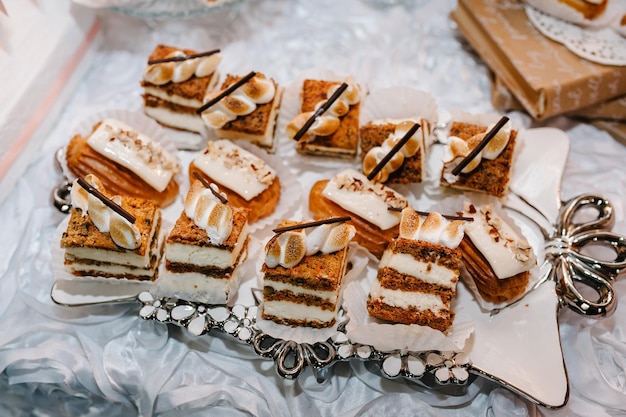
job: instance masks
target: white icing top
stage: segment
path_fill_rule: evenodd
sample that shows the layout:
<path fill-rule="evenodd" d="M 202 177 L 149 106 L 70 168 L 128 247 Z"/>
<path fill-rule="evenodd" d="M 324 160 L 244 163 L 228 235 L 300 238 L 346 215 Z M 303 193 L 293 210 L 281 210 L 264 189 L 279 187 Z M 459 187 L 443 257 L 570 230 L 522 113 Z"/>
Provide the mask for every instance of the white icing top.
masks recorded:
<path fill-rule="evenodd" d="M 214 73 L 218 65 L 222 61 L 222 56 L 218 54 L 212 54 L 212 55 L 173 62 L 166 62 L 149 65 L 144 72 L 144 80 L 152 84 L 159 85 L 163 85 L 169 82 L 179 83 L 186 81 L 195 75 L 197 77 L 205 77 Z M 183 57 L 188 56 L 182 51 L 175 51 L 164 58 L 179 57 Z"/>
<path fill-rule="evenodd" d="M 413 240 L 421 240 L 435 244 L 439 244 L 451 248 L 457 248 L 464 236 L 464 232 L 467 225 L 465 221 L 459 220 L 449 220 L 445 218 L 439 213 L 435 212 L 431 212 L 424 218 L 408 206 L 402 212 L 402 217 L 400 225 L 400 237 Z"/>
<path fill-rule="evenodd" d="M 87 141 L 88 145 L 97 152 L 107 158 L 127 168 L 136 174 L 157 191 L 162 192 L 179 169 L 178 161 L 159 144 L 137 130 L 118 120 L 108 118 L 102 121 L 98 127 L 89 137 Z"/>
<path fill-rule="evenodd" d="M 91 194 L 74 180 L 70 193 L 73 207 L 82 211 L 83 216 L 89 214 L 91 220 L 99 231 L 103 233 L 109 233 L 115 244 L 123 248 L 131 250 L 138 248 L 141 242 L 141 236 L 138 228 L 116 212 L 103 203 L 100 199 Z M 95 188 L 102 192 L 102 184 L 96 176 L 90 174 L 85 177 L 85 181 Z M 121 206 L 121 196 L 114 196 L 110 198 L 116 204 Z"/>
<path fill-rule="evenodd" d="M 536 258 L 530 244 L 522 237 L 494 211 L 492 204 L 477 207 L 466 201 L 463 215 L 475 219 L 466 226 L 466 233 L 472 242 L 488 261 L 498 278 L 504 279 L 525 271 L 536 265 Z"/>
<path fill-rule="evenodd" d="M 207 188 L 199 181 L 195 181 L 189 191 L 185 200 L 184 209 L 186 216 L 194 221 L 197 226 L 205 230 L 211 243 L 215 245 L 220 245 L 226 240 L 232 231 L 233 219 L 233 213 L 232 209 L 228 204 L 224 204 L 211 190 Z M 218 188 L 215 184 L 211 184 L 212 189 L 217 193 L 220 193 Z M 226 199 L 226 194 L 220 194 Z"/>
<path fill-rule="evenodd" d="M 215 141 L 209 141 L 203 154 L 195 158 L 193 162 L 195 166 L 219 184 L 235 192 L 247 201 L 251 200 L 265 190 L 274 180 L 277 173 L 260 158 L 228 140 L 224 139 Z"/>
<path fill-rule="evenodd" d="M 506 147 L 510 138 L 511 130 L 511 123 L 509 120 L 476 156 L 460 171 L 463 173 L 469 173 L 478 167 L 483 158 L 490 160 L 497 158 Z M 448 145 L 444 152 L 444 162 L 450 162 L 458 158 L 459 162 L 469 154 L 480 143 L 487 133 L 496 125 L 494 124 L 488 126 L 487 130 L 483 133 L 475 135 L 467 141 L 455 136 L 448 137 Z M 455 178 L 452 175 L 447 181 L 451 183 L 456 182 Z"/>
<path fill-rule="evenodd" d="M 286 268 L 290 268 L 296 265 L 306 256 L 310 256 L 320 252 L 326 254 L 335 252 L 345 248 L 355 235 L 356 231 L 355 226 L 345 223 L 337 223 L 333 224 L 328 224 L 307 228 L 284 232 L 269 241 L 266 248 L 267 249 L 265 263 L 270 269 L 280 265 Z"/>
<path fill-rule="evenodd" d="M 276 93 L 276 87 L 273 81 L 261 74 L 257 74 L 244 84 L 209 108 L 202 113 L 201 117 L 209 127 L 216 129 L 222 128 L 227 123 L 235 119 L 239 116 L 244 116 L 249 114 L 256 110 L 258 104 L 262 104 L 269 103 L 274 97 Z M 223 90 L 210 93 L 205 98 L 205 103 L 222 93 Z"/>
<path fill-rule="evenodd" d="M 335 176 L 329 181 L 323 191 L 323 195 L 346 210 L 359 216 L 383 230 L 386 230 L 398 224 L 400 220 L 400 213 L 389 210 L 389 207 L 402 209 L 408 205 L 406 198 L 390 188 L 382 184 L 369 181 L 366 176 L 353 169 L 346 169 Z"/>

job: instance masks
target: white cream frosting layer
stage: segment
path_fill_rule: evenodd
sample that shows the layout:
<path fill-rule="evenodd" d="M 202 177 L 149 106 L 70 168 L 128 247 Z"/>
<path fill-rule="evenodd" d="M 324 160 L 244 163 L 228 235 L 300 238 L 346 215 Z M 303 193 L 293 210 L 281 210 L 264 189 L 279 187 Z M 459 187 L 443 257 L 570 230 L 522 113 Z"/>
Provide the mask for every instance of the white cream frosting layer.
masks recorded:
<path fill-rule="evenodd" d="M 235 294 L 239 280 L 239 271 L 237 267 L 233 272 L 230 278 L 216 278 L 195 272 L 175 273 L 167 271 L 157 280 L 157 294 L 162 294 L 168 296 L 175 296 L 185 300 L 211 304 L 224 304 Z"/>
<path fill-rule="evenodd" d="M 202 133 L 205 129 L 204 123 L 199 115 L 188 113 L 180 113 L 174 112 L 163 107 L 144 107 L 144 111 L 147 115 L 165 125 L 195 132 Z"/>
<path fill-rule="evenodd" d="M 473 222 L 468 223 L 465 232 L 477 248 L 483 255 L 491 266 L 497 276 L 502 279 L 510 277 L 530 269 L 536 264 L 536 257 L 528 241 L 522 237 L 494 211 L 492 205 L 475 206 L 466 201 L 463 215 L 474 218 Z"/>
<path fill-rule="evenodd" d="M 405 309 L 413 307 L 423 311 L 429 310 L 435 313 L 438 313 L 447 309 L 440 296 L 436 295 L 413 291 L 390 290 L 382 287 L 377 279 L 373 284 L 370 293 L 371 298 L 382 302 L 388 305 Z"/>
<path fill-rule="evenodd" d="M 400 274 L 417 277 L 424 282 L 440 286 L 446 288 L 455 289 L 458 276 L 454 271 L 436 264 L 422 262 L 417 260 L 412 256 L 408 254 L 396 253 L 389 251 L 385 251 L 380 261 L 379 268 L 388 267 L 395 270 Z"/>
<path fill-rule="evenodd" d="M 336 303 L 338 299 L 339 291 L 325 291 L 315 290 L 304 288 L 290 284 L 282 282 L 265 279 L 264 282 L 264 286 L 273 288 L 276 291 L 289 291 L 295 294 L 300 294 L 318 297 L 332 303 Z"/>
<path fill-rule="evenodd" d="M 327 184 L 323 191 L 323 195 L 346 210 L 359 216 L 383 230 L 387 230 L 400 222 L 400 213 L 387 209 L 391 207 L 402 209 L 408 205 L 406 198 L 392 189 L 381 184 L 369 181 L 366 176 L 353 169 L 346 169 L 333 177 Z"/>
<path fill-rule="evenodd" d="M 162 192 L 166 187 L 179 168 L 176 159 L 171 155 L 159 144 L 147 136 L 121 121 L 109 118 L 102 121 L 98 127 L 89 137 L 87 141 L 90 147 L 105 157 L 127 168 L 136 174 L 157 191 Z"/>
<path fill-rule="evenodd" d="M 273 182 L 277 173 L 260 158 L 228 140 L 208 141 L 207 148 L 203 154 L 195 158 L 193 162 L 195 166 L 219 184 L 235 192 L 243 198 L 248 201 L 260 194 Z"/>
<path fill-rule="evenodd" d="M 311 306 L 285 301 L 264 301 L 263 306 L 264 313 L 281 318 L 292 320 L 296 320 L 317 321 L 323 323 L 329 323 L 336 317 L 336 311 L 326 310 L 316 306 Z"/>

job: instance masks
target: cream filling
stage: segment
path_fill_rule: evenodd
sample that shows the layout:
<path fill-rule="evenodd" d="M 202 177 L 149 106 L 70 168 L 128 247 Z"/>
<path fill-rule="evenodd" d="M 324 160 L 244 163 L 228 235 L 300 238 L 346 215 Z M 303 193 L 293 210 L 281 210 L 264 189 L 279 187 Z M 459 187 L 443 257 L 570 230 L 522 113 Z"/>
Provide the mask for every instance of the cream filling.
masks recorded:
<path fill-rule="evenodd" d="M 149 116 L 165 125 L 194 132 L 201 133 L 205 131 L 205 126 L 199 115 L 187 113 L 177 113 L 165 108 L 159 107 L 145 107 L 144 112 Z"/>
<path fill-rule="evenodd" d="M 295 303 L 287 301 L 264 301 L 263 306 L 264 315 L 265 314 L 290 320 L 300 320 L 310 322 L 317 321 L 323 323 L 329 323 L 334 319 L 336 315 L 335 311 L 321 309 L 320 307 L 314 306 L 309 306 L 302 304 Z"/>
<path fill-rule="evenodd" d="M 171 95 L 161 89 L 149 86 L 144 87 L 144 92 L 149 95 L 153 96 L 171 103 L 196 109 L 203 105 L 201 101 L 202 100 L 186 98 L 179 95 Z"/>
<path fill-rule="evenodd" d="M 83 273 L 92 273 L 92 275 L 104 274 L 108 275 L 121 276 L 125 275 L 128 276 L 152 276 L 158 264 L 155 264 L 155 269 L 145 268 L 131 268 L 123 265 L 113 264 L 104 264 L 98 265 L 88 264 L 84 264 L 77 262 L 73 262 L 68 265 L 68 268 L 72 271 Z"/>
<path fill-rule="evenodd" d="M 162 296 L 175 297 L 189 301 L 211 304 L 225 304 L 236 292 L 239 280 L 239 268 L 236 268 L 229 279 L 223 278 L 217 278 L 194 272 L 176 273 L 168 271 L 162 274 L 157 281 L 156 291 L 158 296 Z"/>
<path fill-rule="evenodd" d="M 276 291 L 289 291 L 297 295 L 300 294 L 315 296 L 332 303 L 336 303 L 338 299 L 338 291 L 327 291 L 313 290 L 290 284 L 276 281 L 269 280 L 265 279 L 265 283 L 264 286 L 273 288 Z"/>
<path fill-rule="evenodd" d="M 159 242 L 156 246 L 154 251 L 146 250 L 144 255 L 140 255 L 132 251 L 126 251 L 120 252 L 108 250 L 100 248 L 74 247 L 65 248 L 65 254 L 79 264 L 81 259 L 100 262 L 108 264 L 113 264 L 129 266 L 131 267 L 149 269 L 151 259 L 155 252 L 160 250 L 162 237 L 159 235 Z M 159 224 L 160 212 L 157 212 L 153 220 L 151 229 L 147 243 L 149 248 L 155 236 L 157 224 Z M 86 265 L 87 269 L 98 269 L 104 270 L 107 266 L 102 266 Z"/>
<path fill-rule="evenodd" d="M 395 270 L 401 274 L 406 275 L 413 276 L 427 283 L 438 285 L 442 287 L 453 289 L 456 287 L 456 282 L 451 281 L 459 276 L 456 273 L 448 268 L 435 264 L 422 262 L 417 260 L 412 255 L 397 253 L 393 253 L 390 251 L 385 251 L 380 262 L 379 268 L 388 267 Z"/>
<path fill-rule="evenodd" d="M 379 300 L 385 304 L 395 307 L 406 309 L 412 307 L 422 311 L 430 310 L 435 313 L 439 313 L 444 310 L 448 309 L 440 296 L 436 295 L 413 291 L 409 291 L 393 290 L 387 289 L 381 286 L 377 279 L 373 284 L 370 291 L 370 297 L 375 300 Z"/>
<path fill-rule="evenodd" d="M 248 225 L 245 225 L 241 232 L 232 252 L 230 251 L 213 246 L 205 247 L 176 243 L 167 243 L 165 249 L 165 258 L 171 262 L 178 263 L 189 264 L 200 267 L 212 266 L 223 269 L 234 266 L 245 244 L 248 234 Z"/>

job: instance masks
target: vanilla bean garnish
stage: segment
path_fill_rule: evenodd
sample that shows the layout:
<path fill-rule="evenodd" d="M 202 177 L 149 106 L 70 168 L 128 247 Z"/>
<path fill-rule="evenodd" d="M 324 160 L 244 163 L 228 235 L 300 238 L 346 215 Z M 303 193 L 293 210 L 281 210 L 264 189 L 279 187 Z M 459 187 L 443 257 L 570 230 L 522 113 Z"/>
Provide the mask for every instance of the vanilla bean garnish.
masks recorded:
<path fill-rule="evenodd" d="M 278 234 L 289 231 L 302 229 L 307 228 L 314 227 L 326 224 L 330 224 L 344 222 L 351 220 L 351 216 L 342 216 L 344 217 L 339 217 L 323 219 L 321 220 L 304 223 L 297 224 L 274 229 L 273 230 L 274 233 Z"/>
<path fill-rule="evenodd" d="M 231 86 L 196 110 L 196 114 L 200 114 L 220 101 L 220 100 L 234 92 L 239 87 L 246 83 L 257 74 L 253 71 L 252 71 L 238 81 L 231 85 Z"/>
<path fill-rule="evenodd" d="M 470 217 L 461 216 L 455 215 L 448 215 L 442 214 L 442 218 L 443 217 L 449 220 L 458 220 L 472 222 L 474 221 L 474 218 Z M 421 216 L 428 216 L 431 212 L 427 212 L 415 210 L 414 211 Z M 395 207 L 388 207 L 388 210 L 391 211 L 402 212 L 403 209 Z"/>
<path fill-rule="evenodd" d="M 480 143 L 452 170 L 452 175 L 459 175 L 461 172 L 482 150 L 495 136 L 499 131 L 509 120 L 508 116 L 503 116 L 496 124 L 484 137 Z"/>
<path fill-rule="evenodd" d="M 410 139 L 417 131 L 420 127 L 420 123 L 415 123 L 409 130 L 401 139 L 383 158 L 374 168 L 367 177 L 371 182 L 376 176 L 384 167 L 391 159 Z"/>
<path fill-rule="evenodd" d="M 220 52 L 220 49 L 215 49 L 205 52 L 199 53 L 182 56 L 175 56 L 161 59 L 149 60 L 147 64 L 151 65 L 170 62 L 178 62 L 187 60 L 197 58 L 213 55 Z"/>
<path fill-rule="evenodd" d="M 347 88 L 348 84 L 344 82 L 338 88 L 325 103 L 322 104 L 306 122 L 300 130 L 295 134 L 293 139 L 297 141 L 301 139 L 302 137 L 315 121 L 319 117 L 330 108 L 330 107 L 340 96 Z"/>
<path fill-rule="evenodd" d="M 134 224 L 136 220 L 135 217 L 128 212 L 119 205 L 114 202 L 109 198 L 93 187 L 82 178 L 77 178 L 77 183 L 82 187 L 89 193 L 93 195 L 99 199 L 103 203 L 132 224 Z"/>
<path fill-rule="evenodd" d="M 214 189 L 208 181 L 204 178 L 196 171 L 193 172 L 194 176 L 201 182 L 204 187 L 209 189 L 212 193 L 215 196 L 224 204 L 228 204 L 228 199 Z"/>

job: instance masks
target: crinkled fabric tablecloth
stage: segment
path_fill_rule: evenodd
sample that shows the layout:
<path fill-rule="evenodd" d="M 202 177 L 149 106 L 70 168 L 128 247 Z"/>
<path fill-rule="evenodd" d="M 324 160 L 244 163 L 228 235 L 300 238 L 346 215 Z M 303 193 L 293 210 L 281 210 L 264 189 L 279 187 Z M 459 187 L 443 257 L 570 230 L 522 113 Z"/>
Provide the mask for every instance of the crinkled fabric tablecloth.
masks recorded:
<path fill-rule="evenodd" d="M 60 179 L 52 161 L 56 149 L 66 143 L 73 128 L 91 114 L 110 109 L 141 109 L 140 79 L 148 54 L 157 42 L 200 49 L 217 45 L 227 55 L 270 75 L 285 86 L 306 68 L 324 67 L 353 75 L 371 88 L 406 84 L 433 94 L 442 110 L 459 108 L 472 113 L 491 113 L 489 71 L 461 38 L 449 16 L 455 1 L 416 1 L 380 10 L 358 0 L 333 1 L 248 0 L 233 10 L 190 20 L 150 22 L 101 11 L 104 40 L 96 58 L 9 200 L 0 207 L 0 385 L 0 415 L 23 416 L 145 416 L 244 415 L 267 416 L 550 416 L 626 415 L 626 279 L 615 284 L 619 299 L 616 314 L 602 320 L 587 319 L 565 310 L 560 313 L 562 346 L 570 380 L 570 402 L 560 410 L 549 410 L 529 403 L 494 383 L 479 378 L 461 395 L 442 395 L 407 381 L 385 379 L 367 362 L 342 362 L 333 367 L 329 378 L 320 384 L 308 370 L 296 381 L 282 380 L 276 373 L 272 361 L 257 357 L 249 346 L 233 342 L 215 332 L 196 338 L 182 328 L 139 319 L 137 304 L 66 308 L 55 305 L 48 296 L 53 280 L 50 264 L 50 237 L 63 216 L 50 205 L 50 191 Z M 607 197 L 616 208 L 615 233 L 626 234 L 625 208 L 626 196 L 626 148 L 601 130 L 563 117 L 544 123 L 564 130 L 572 142 L 562 187 L 563 200 L 582 193 L 596 193 Z M 524 127 L 534 127 L 530 119 L 519 112 L 509 116 Z"/>

